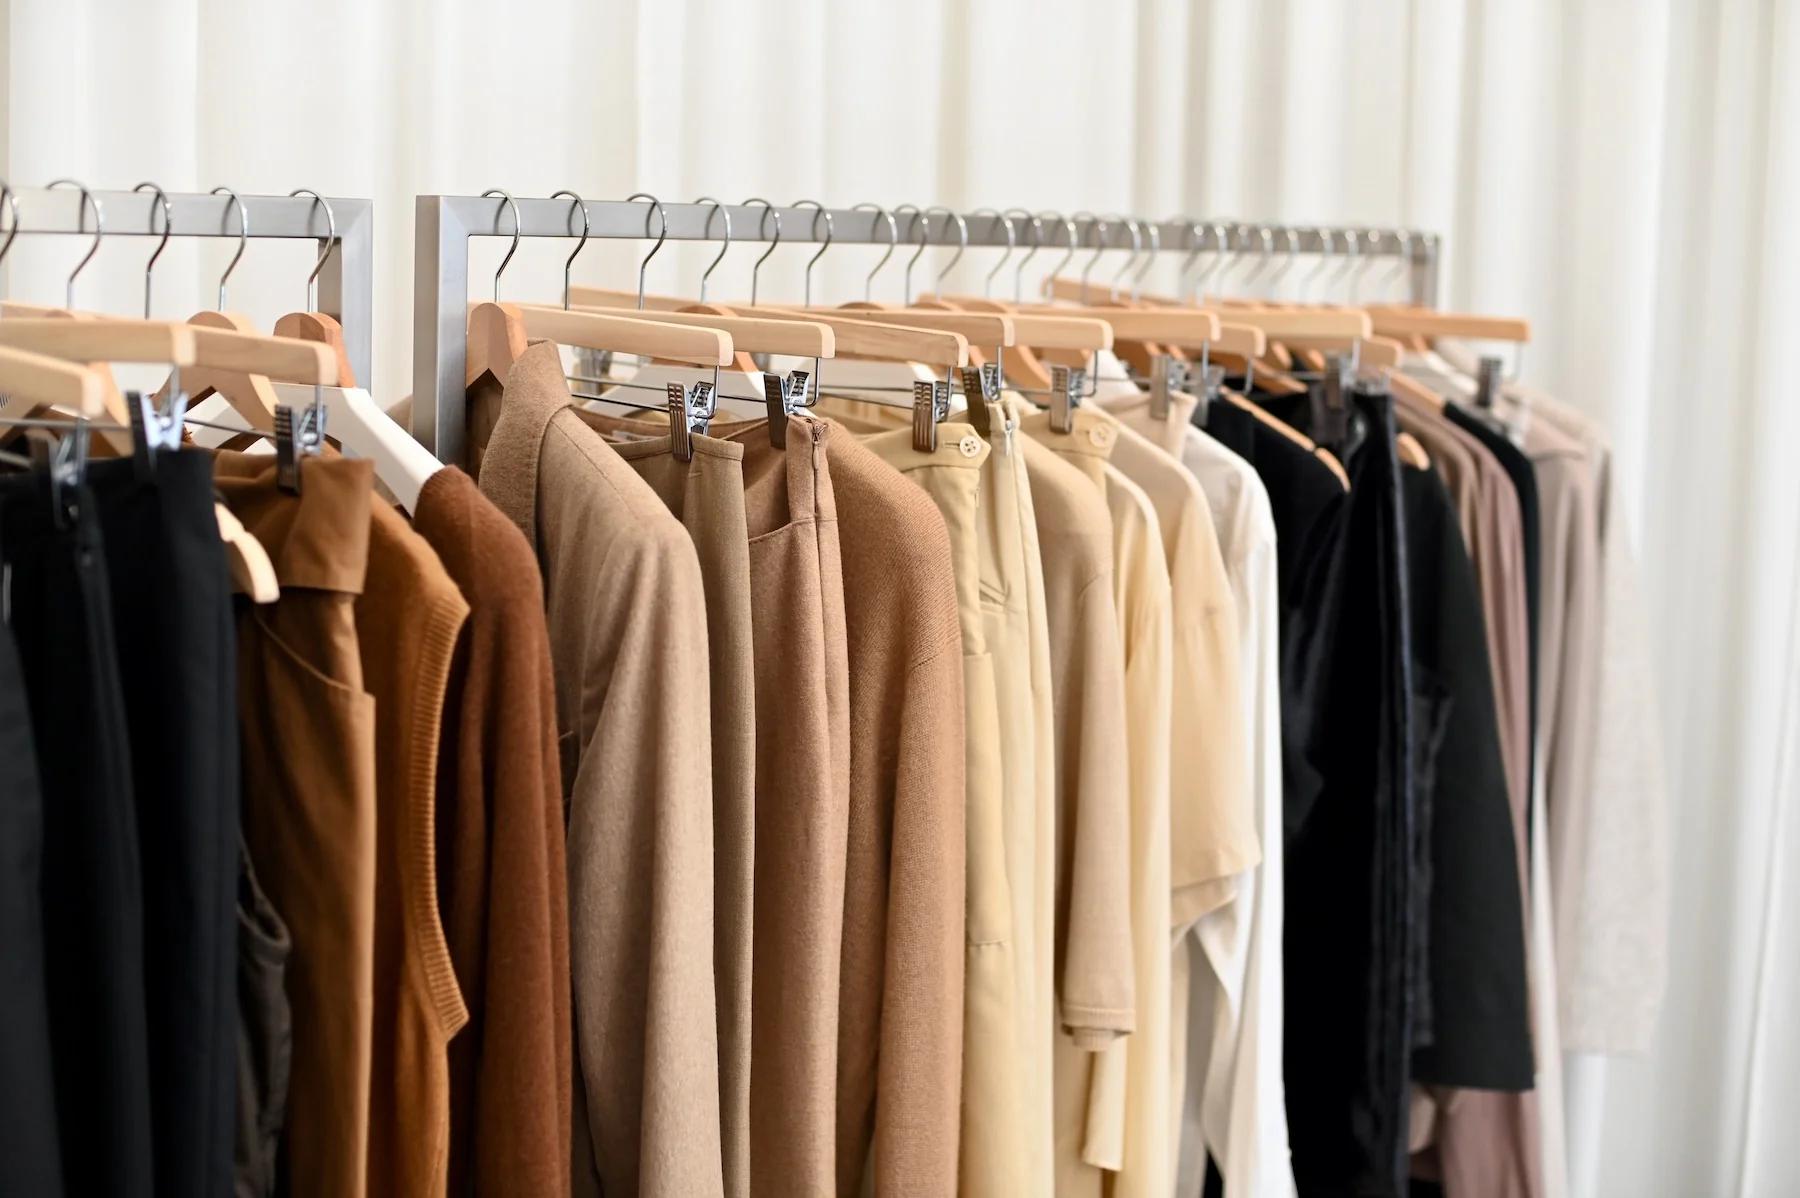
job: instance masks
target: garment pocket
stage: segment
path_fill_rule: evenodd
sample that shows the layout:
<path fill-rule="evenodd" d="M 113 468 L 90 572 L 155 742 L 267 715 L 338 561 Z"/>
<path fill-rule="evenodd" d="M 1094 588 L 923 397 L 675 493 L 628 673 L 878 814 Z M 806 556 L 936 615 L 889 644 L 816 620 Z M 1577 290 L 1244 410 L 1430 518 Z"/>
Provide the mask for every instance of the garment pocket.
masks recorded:
<path fill-rule="evenodd" d="M 1006 871 L 1003 806 L 1004 787 L 997 699 L 992 658 L 986 653 L 964 655 L 965 714 L 966 874 L 967 939 L 972 944 L 1004 943 L 1011 940 L 1011 893 Z"/>

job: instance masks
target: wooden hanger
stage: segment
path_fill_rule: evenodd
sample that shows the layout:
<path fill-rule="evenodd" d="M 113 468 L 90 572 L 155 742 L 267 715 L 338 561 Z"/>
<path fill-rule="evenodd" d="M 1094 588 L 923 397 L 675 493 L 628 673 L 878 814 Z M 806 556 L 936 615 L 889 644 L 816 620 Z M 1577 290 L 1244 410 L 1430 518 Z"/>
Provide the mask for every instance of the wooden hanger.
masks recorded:
<path fill-rule="evenodd" d="M 128 404 L 112 375 L 110 363 L 151 364 L 191 367 L 196 357 L 195 339 L 188 327 L 167 322 L 74 317 L 66 313 L 59 317 L 0 319 L 0 344 L 91 367 L 100 385 L 101 415 L 106 422 L 127 429 L 131 419 Z M 129 454 L 133 448 L 129 434 L 117 428 L 98 430 L 96 435 L 116 454 Z M 13 404 L 0 405 L 0 415 L 18 415 Z"/>
<path fill-rule="evenodd" d="M 104 404 L 102 380 L 96 371 L 63 359 L 15 348 L 0 348 L 0 393 L 6 397 L 4 414 L 28 419 L 49 408 L 56 408 L 90 419 L 101 419 L 107 415 Z"/>
<path fill-rule="evenodd" d="M 349 361 L 342 326 L 336 318 L 324 313 L 312 312 L 296 312 L 284 315 L 276 321 L 273 332 L 276 336 L 319 343 L 326 346 L 332 353 L 336 362 L 336 376 L 332 384 L 343 389 L 357 387 L 354 371 Z"/>
<path fill-rule="evenodd" d="M 1319 446 L 1304 434 L 1267 412 L 1258 405 L 1228 388 L 1222 388 L 1218 393 L 1219 399 L 1245 411 L 1264 425 L 1305 449 L 1324 464 L 1338 480 L 1346 492 L 1351 488 L 1348 476 L 1341 462 L 1328 450 Z"/>
<path fill-rule="evenodd" d="M 836 334 L 830 326 L 817 321 L 772 319 L 765 316 L 742 316 L 732 310 L 713 305 L 690 305 L 691 310 L 672 311 L 581 305 L 570 310 L 697 327 L 713 328 L 729 334 L 736 350 L 741 353 L 761 353 L 805 357 L 830 358 L 836 354 Z"/>
<path fill-rule="evenodd" d="M 680 323 L 619 316 L 600 312 L 484 301 L 471 304 L 468 328 L 466 382 L 471 384 L 485 373 L 502 380 L 531 339 L 548 339 L 567 346 L 639 355 L 710 367 L 731 367 L 735 350 L 731 336 L 715 327 L 690 326 Z"/>
<path fill-rule="evenodd" d="M 1376 306 L 1368 310 L 1373 320 L 1374 331 L 1388 337 L 1400 338 L 1419 337 L 1423 338 L 1454 337 L 1475 340 L 1492 340 L 1524 343 L 1530 340 L 1530 321 L 1521 318 L 1445 312 L 1411 306 Z"/>

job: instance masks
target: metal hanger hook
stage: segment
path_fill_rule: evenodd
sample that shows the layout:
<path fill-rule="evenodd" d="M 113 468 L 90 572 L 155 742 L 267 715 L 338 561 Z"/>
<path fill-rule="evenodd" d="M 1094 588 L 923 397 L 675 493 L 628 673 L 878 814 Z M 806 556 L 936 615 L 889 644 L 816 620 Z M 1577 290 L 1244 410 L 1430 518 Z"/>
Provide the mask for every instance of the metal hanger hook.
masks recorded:
<path fill-rule="evenodd" d="M 1086 262 L 1081 271 L 1081 288 L 1080 297 L 1083 304 L 1088 301 L 1089 279 L 1093 267 L 1107 247 L 1106 243 L 1110 226 L 1107 221 L 1086 209 L 1073 214 L 1072 220 L 1078 222 L 1084 219 L 1090 222 L 1090 229 L 1094 235 L 1096 247 L 1094 256 Z"/>
<path fill-rule="evenodd" d="M 743 201 L 744 206 L 761 205 L 764 211 L 759 221 L 757 235 L 760 239 L 764 234 L 764 227 L 771 217 L 774 219 L 775 235 L 768 248 L 755 262 L 752 267 L 751 306 L 756 306 L 758 294 L 758 277 L 760 268 L 779 244 L 782 236 L 780 213 L 768 200 L 757 197 Z"/>
<path fill-rule="evenodd" d="M 918 233 L 918 248 L 905 264 L 903 272 L 903 303 L 910 304 L 911 297 L 911 273 L 929 244 L 928 231 L 928 219 L 922 228 L 923 211 L 916 205 L 908 203 L 898 206 L 893 210 L 896 218 L 903 213 L 909 214 L 908 238 Z"/>
<path fill-rule="evenodd" d="M 1390 283 L 1398 283 L 1403 293 L 1408 292 L 1409 274 L 1412 264 L 1412 247 L 1416 238 L 1409 229 L 1397 229 L 1396 234 L 1399 251 L 1396 270 L 1389 272 L 1388 279 Z"/>
<path fill-rule="evenodd" d="M 965 254 L 968 243 L 968 231 L 965 219 L 959 214 L 945 207 L 935 206 L 924 211 L 927 235 L 931 215 L 941 213 L 946 219 L 946 236 L 949 231 L 948 227 L 949 221 L 954 221 L 959 232 L 959 242 L 956 254 L 940 270 L 934 280 L 934 289 L 941 296 L 943 288 L 943 280 Z"/>
<path fill-rule="evenodd" d="M 1320 240 L 1319 260 L 1307 274 L 1302 278 L 1300 286 L 1300 298 L 1307 303 L 1314 282 L 1329 266 L 1331 257 L 1334 253 L 1335 235 L 1331 228 L 1324 226 L 1320 226 L 1314 229 Z"/>
<path fill-rule="evenodd" d="M 290 197 L 310 196 L 324 211 L 327 220 L 328 230 L 325 246 L 306 281 L 306 304 L 309 311 L 316 310 L 316 291 L 317 279 L 337 243 L 335 216 L 329 202 L 319 192 L 306 188 L 300 188 L 289 192 Z"/>
<path fill-rule="evenodd" d="M 96 228 L 94 240 L 88 251 L 75 266 L 65 283 L 65 308 L 74 309 L 74 290 L 76 279 L 98 251 L 104 235 L 102 207 L 99 202 L 85 185 L 75 180 L 66 178 L 53 181 L 47 186 L 54 188 L 67 186 L 77 188 L 80 194 L 80 207 L 78 211 L 78 231 L 82 221 L 84 210 L 91 207 L 94 214 Z M 16 211 L 15 207 L 15 232 L 16 236 Z"/>
<path fill-rule="evenodd" d="M 3 262 L 18 234 L 19 218 L 17 197 L 9 183 L 0 179 L 0 200 L 9 211 L 12 223 L 4 242 L 0 242 L 0 262 Z"/>
<path fill-rule="evenodd" d="M 162 237 L 146 264 L 144 270 L 144 317 L 149 320 L 152 310 L 152 271 L 167 245 L 172 231 L 171 208 L 165 192 L 156 183 L 146 181 L 135 186 L 132 191 L 141 193 L 147 189 L 151 191 L 162 212 L 164 228 Z M 148 223 L 149 232 L 155 233 L 155 209 L 152 209 Z"/>
<path fill-rule="evenodd" d="M 1273 254 L 1274 232 L 1269 225 L 1258 225 L 1255 230 L 1260 246 L 1260 256 L 1252 270 L 1241 280 L 1239 285 L 1248 291 L 1253 283 L 1260 286 L 1276 264 Z"/>
<path fill-rule="evenodd" d="M 983 297 L 991 297 L 993 281 L 1005 264 L 1010 259 L 1016 248 L 1016 238 L 1015 229 L 1010 217 L 989 206 L 975 210 L 971 215 L 977 216 L 990 215 L 996 224 L 1004 226 L 1007 240 L 1006 252 L 995 264 L 983 280 Z"/>
<path fill-rule="evenodd" d="M 1032 238 L 1030 246 L 1015 268 L 1014 289 L 1014 303 L 1022 303 L 1022 275 L 1025 266 L 1041 247 L 1043 235 L 1043 227 L 1041 219 L 1027 210 L 1015 207 L 1008 209 L 1004 215 L 1010 217 L 1017 215 L 1027 221 L 1032 231 Z"/>
<path fill-rule="evenodd" d="M 1201 299 L 1203 288 L 1211 284 L 1225 272 L 1233 255 L 1230 242 L 1230 233 L 1226 222 L 1213 222 L 1209 227 L 1214 239 L 1215 251 L 1215 259 L 1195 281 L 1194 288 L 1194 296 L 1196 300 Z"/>
<path fill-rule="evenodd" d="M 1378 230 L 1371 229 L 1365 231 L 1368 248 L 1367 253 L 1351 281 L 1351 303 L 1356 303 L 1362 292 L 1363 283 L 1368 271 L 1374 264 L 1379 253 L 1381 235 Z"/>
<path fill-rule="evenodd" d="M 482 194 L 482 198 L 500 197 L 504 206 L 512 211 L 514 227 L 511 245 L 496 270 L 493 280 L 493 301 L 499 303 L 499 287 L 501 277 L 509 264 L 519 245 L 521 233 L 521 224 L 516 202 L 507 190 L 492 187 Z M 498 225 L 498 211 L 495 218 Z"/>
<path fill-rule="evenodd" d="M 810 306 L 811 276 L 813 268 L 830 247 L 834 238 L 833 219 L 829 211 L 819 201 L 802 199 L 795 202 L 792 207 L 812 207 L 815 211 L 809 231 L 810 236 L 816 237 L 819 218 L 823 217 L 826 227 L 826 236 L 818 251 L 807 262 L 804 273 L 803 300 L 805 306 Z"/>
<path fill-rule="evenodd" d="M 1297 261 L 1299 250 L 1299 234 L 1293 226 L 1283 226 L 1282 233 L 1287 245 L 1286 254 L 1275 270 L 1268 283 L 1270 298 L 1275 297 L 1279 292 L 1280 286 L 1292 271 Z"/>
<path fill-rule="evenodd" d="M 1067 247 L 1065 255 L 1049 273 L 1047 278 L 1054 279 L 1068 266 L 1074 256 L 1078 240 L 1077 227 L 1075 221 L 1059 212 L 1048 210 L 1038 213 L 1040 217 L 1047 216 L 1051 217 L 1064 226 Z"/>
<path fill-rule="evenodd" d="M 238 247 L 220 278 L 218 286 L 218 310 L 223 311 L 226 306 L 227 286 L 230 276 L 234 272 L 246 249 L 248 237 L 247 209 L 235 191 L 221 185 L 211 190 L 210 194 L 227 196 L 232 206 L 236 208 L 239 216 L 240 234 Z"/>
<path fill-rule="evenodd" d="M 1180 215 L 1169 218 L 1169 223 L 1180 223 L 1184 225 L 1184 240 L 1189 250 L 1178 269 L 1176 291 L 1177 297 L 1185 292 L 1185 285 L 1194 264 L 1204 249 L 1205 243 L 1203 226 L 1189 218 Z"/>
<path fill-rule="evenodd" d="M 1110 219 L 1125 228 L 1131 239 L 1132 253 L 1121 266 L 1112 279 L 1109 288 L 1109 299 L 1114 302 L 1118 301 L 1120 283 L 1143 252 L 1143 239 L 1140 222 L 1133 218 L 1115 214 Z"/>
<path fill-rule="evenodd" d="M 710 204 L 710 209 L 703 232 L 703 237 L 710 236 L 710 230 L 715 214 L 722 217 L 725 231 L 722 248 L 702 274 L 699 291 L 699 300 L 703 305 L 706 301 L 707 289 L 710 277 L 728 253 L 732 240 L 732 231 L 729 211 L 722 203 L 712 197 L 704 196 L 696 199 L 695 203 Z"/>
<path fill-rule="evenodd" d="M 1328 292 L 1333 292 L 1346 282 L 1360 261 L 1360 235 L 1357 230 L 1341 227 L 1340 232 L 1345 242 L 1345 262 L 1327 281 L 1326 286 Z"/>
<path fill-rule="evenodd" d="M 854 206 L 853 211 L 872 211 L 880 215 L 887 223 L 890 235 L 886 251 L 870 270 L 865 278 L 865 302 L 871 302 L 873 281 L 880 269 L 891 259 L 897 245 L 897 223 L 893 215 L 884 208 L 872 202 L 862 202 Z"/>
<path fill-rule="evenodd" d="M 1132 285 L 1131 297 L 1134 303 L 1139 299 L 1142 281 L 1154 264 L 1161 251 L 1161 235 L 1159 226 L 1153 222 L 1143 222 L 1143 226 L 1149 245 L 1142 264 L 1138 267 L 1132 276 Z"/>
<path fill-rule="evenodd" d="M 638 271 L 638 284 L 637 309 L 642 311 L 645 306 L 645 278 L 648 264 L 662 248 L 667 236 L 667 223 L 665 206 L 653 195 L 639 192 L 627 197 L 627 203 L 645 199 L 653 207 L 646 213 L 645 236 L 649 236 L 651 215 L 655 215 L 659 218 L 660 226 L 656 242 L 648 254 L 641 260 Z"/>
<path fill-rule="evenodd" d="M 578 212 L 583 219 L 581 236 L 576 248 L 565 261 L 563 273 L 562 305 L 565 312 L 570 306 L 570 295 L 571 273 L 573 263 L 582 251 L 589 237 L 591 226 L 584 199 L 572 190 L 565 189 L 554 192 L 551 198 L 570 198 L 573 202 L 570 216 Z"/>

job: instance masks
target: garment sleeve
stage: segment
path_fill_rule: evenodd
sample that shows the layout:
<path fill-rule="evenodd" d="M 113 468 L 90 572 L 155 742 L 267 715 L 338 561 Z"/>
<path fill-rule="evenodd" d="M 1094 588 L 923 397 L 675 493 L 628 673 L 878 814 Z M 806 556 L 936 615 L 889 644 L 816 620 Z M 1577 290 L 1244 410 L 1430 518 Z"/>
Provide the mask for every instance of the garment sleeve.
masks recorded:
<path fill-rule="evenodd" d="M 1079 596 L 1074 629 L 1078 667 L 1070 672 L 1070 709 L 1061 723 L 1076 740 L 1067 763 L 1072 773 L 1066 791 L 1070 875 L 1060 996 L 1061 1025 L 1079 1047 L 1095 1052 L 1135 1028 L 1135 990 L 1130 913 L 1130 804 L 1126 736 L 1124 657 L 1109 574 L 1090 579 Z"/>
<path fill-rule="evenodd" d="M 963 1025 L 965 920 L 964 683 L 959 640 L 954 639 L 910 671 L 902 704 L 894 803 L 873 1158 L 874 1192 L 878 1197 L 910 1195 L 950 1197 L 957 1191 Z"/>
<path fill-rule="evenodd" d="M 606 558 L 598 573 L 593 636 L 615 638 L 603 676 L 586 679 L 579 701 L 598 706 L 571 790 L 567 845 L 577 1048 L 595 1164 L 604 1192 L 668 1198 L 723 1194 L 713 973 L 712 809 L 707 640 L 701 575 L 691 544 L 677 524 L 672 535 L 639 537 Z"/>

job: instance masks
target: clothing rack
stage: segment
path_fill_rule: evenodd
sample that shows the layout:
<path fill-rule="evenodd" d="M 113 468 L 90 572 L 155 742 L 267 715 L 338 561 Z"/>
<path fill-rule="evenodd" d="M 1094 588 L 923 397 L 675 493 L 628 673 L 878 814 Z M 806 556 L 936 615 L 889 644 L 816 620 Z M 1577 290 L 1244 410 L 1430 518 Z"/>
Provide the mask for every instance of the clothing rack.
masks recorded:
<path fill-rule="evenodd" d="M 829 210 L 808 204 L 768 208 L 759 203 L 734 205 L 502 197 L 498 192 L 488 196 L 416 196 L 412 434 L 443 462 L 462 462 L 465 450 L 465 362 L 468 301 L 468 241 L 475 237 L 725 241 L 728 217 L 733 242 L 767 242 L 915 247 L 922 243 L 947 248 L 1031 248 L 1022 230 L 1031 220 L 1012 212 L 1013 238 L 1009 243 L 1005 219 L 989 210 L 960 216 L 940 207 L 917 214 L 909 207 L 893 211 L 894 226 L 873 204 Z M 1416 304 L 1436 306 L 1438 260 L 1436 235 L 1408 230 L 1276 225 L 1179 219 L 1160 222 L 1135 222 L 1140 242 L 1134 246 L 1126 217 L 1075 215 L 1076 248 L 1191 254 L 1216 249 L 1221 230 L 1233 254 L 1327 254 L 1409 259 L 1411 297 Z M 1048 254 L 1067 248 L 1066 225 L 1044 213 L 1041 251 Z"/>
<path fill-rule="evenodd" d="M 317 310 L 336 318 L 343 328 L 346 353 L 356 378 L 366 386 L 371 378 L 373 314 L 373 201 L 363 198 L 297 196 L 156 192 L 148 187 L 140 191 L 91 190 L 86 193 L 98 206 L 101 216 L 100 241 L 116 237 L 163 238 L 166 199 L 169 237 L 241 238 L 240 214 L 247 225 L 247 239 L 310 239 L 329 252 L 317 277 Z M 17 189 L 17 229 L 20 234 L 96 235 L 90 204 L 75 187 Z M 10 222 L 12 213 L 0 213 L 0 223 Z"/>

